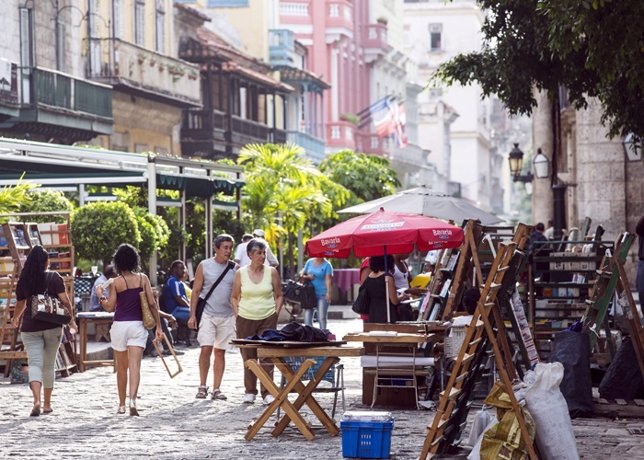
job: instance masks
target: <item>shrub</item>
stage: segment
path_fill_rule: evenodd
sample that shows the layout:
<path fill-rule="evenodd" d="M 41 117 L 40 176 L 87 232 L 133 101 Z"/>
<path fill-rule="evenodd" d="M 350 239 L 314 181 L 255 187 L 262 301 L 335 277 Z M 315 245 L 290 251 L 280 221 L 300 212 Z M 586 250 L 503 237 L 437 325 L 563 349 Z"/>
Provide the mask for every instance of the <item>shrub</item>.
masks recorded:
<path fill-rule="evenodd" d="M 29 202 L 21 204 L 19 212 L 54 212 L 63 211 L 71 212 L 73 208 L 72 203 L 66 198 L 62 192 L 58 191 L 42 189 L 36 189 L 28 192 Z M 63 223 L 66 219 L 63 217 L 42 215 L 38 216 L 28 217 L 28 221 L 45 223 L 54 222 Z"/>
<path fill-rule="evenodd" d="M 121 243 L 129 243 L 138 248 L 141 242 L 141 234 L 138 227 L 137 219 L 134 213 L 126 204 L 119 202 L 95 202 L 84 206 L 76 210 L 72 216 L 72 238 L 78 256 L 95 260 L 99 259 L 108 264 L 114 252 Z"/>

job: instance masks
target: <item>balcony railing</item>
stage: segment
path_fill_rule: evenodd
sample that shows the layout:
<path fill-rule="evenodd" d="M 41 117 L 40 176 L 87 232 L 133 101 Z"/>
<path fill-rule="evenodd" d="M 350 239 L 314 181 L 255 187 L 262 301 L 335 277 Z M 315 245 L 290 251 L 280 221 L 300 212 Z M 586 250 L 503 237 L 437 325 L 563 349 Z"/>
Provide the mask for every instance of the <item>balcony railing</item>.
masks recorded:
<path fill-rule="evenodd" d="M 390 150 L 390 138 L 386 137 L 380 137 L 375 134 L 356 134 L 356 149 L 361 152 L 382 155 L 388 154 Z"/>
<path fill-rule="evenodd" d="M 354 28 L 353 15 L 353 8 L 352 3 L 346 0 L 327 0 L 327 34 L 331 33 L 334 34 L 340 33 L 352 37 Z"/>
<path fill-rule="evenodd" d="M 90 44 L 90 56 L 88 60 L 87 77 L 114 85 L 124 85 L 173 100 L 182 102 L 192 105 L 200 105 L 200 74 L 198 66 L 179 59 L 164 55 L 118 39 L 110 38 L 106 39 L 91 39 Z"/>
<path fill-rule="evenodd" d="M 278 66 L 282 65 L 287 66 L 292 66 L 296 65 L 297 56 L 295 52 L 295 36 L 293 32 L 289 30 L 279 29 L 269 30 L 269 56 L 270 64 L 274 66 Z"/>
<path fill-rule="evenodd" d="M 338 121 L 340 122 L 328 123 L 326 126 L 326 146 L 334 148 L 348 148 L 355 149 L 355 143 L 354 134 L 357 126 L 345 121 Z"/>
<path fill-rule="evenodd" d="M 387 26 L 381 23 L 376 24 L 371 24 L 363 26 L 362 44 L 366 55 L 370 55 L 375 58 L 384 55 L 392 49 L 387 40 Z"/>
<path fill-rule="evenodd" d="M 325 155 L 325 141 L 307 133 L 296 131 L 287 131 L 287 140 L 300 146 L 305 150 L 307 155 L 313 160 L 317 162 L 322 161 Z"/>
<path fill-rule="evenodd" d="M 181 136 L 184 153 L 194 154 L 199 153 L 209 153 L 213 145 L 219 145 L 223 151 L 229 144 L 229 150 L 235 152 L 234 146 L 238 146 L 250 143 L 285 143 L 287 139 L 286 132 L 282 130 L 273 128 L 261 123 L 236 116 L 232 116 L 232 122 L 229 126 L 227 113 L 217 111 L 210 111 L 194 109 L 184 110 L 182 123 Z"/>
<path fill-rule="evenodd" d="M 47 106 L 79 112 L 101 117 L 112 118 L 112 89 L 108 87 L 72 77 L 62 73 L 36 68 L 33 73 L 34 83 L 37 97 L 36 102 Z"/>
<path fill-rule="evenodd" d="M 194 139 L 199 139 L 203 140 L 215 138 L 224 139 L 223 133 L 227 130 L 227 121 L 225 113 L 218 111 L 209 111 L 197 109 L 191 109 L 183 111 L 182 133 L 182 137 L 188 137 Z"/>

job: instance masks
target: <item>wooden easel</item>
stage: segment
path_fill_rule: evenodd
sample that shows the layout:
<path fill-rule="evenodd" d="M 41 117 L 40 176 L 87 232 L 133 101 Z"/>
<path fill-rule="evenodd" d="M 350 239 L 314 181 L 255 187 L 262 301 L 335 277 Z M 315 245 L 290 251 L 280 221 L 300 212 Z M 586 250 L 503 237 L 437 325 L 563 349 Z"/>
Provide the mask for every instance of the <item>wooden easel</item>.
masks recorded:
<path fill-rule="evenodd" d="M 598 276 L 594 282 L 591 298 L 586 300 L 587 307 L 583 317 L 583 331 L 590 332 L 589 337 L 592 350 L 596 342 L 598 333 L 604 322 L 608 308 L 612 301 L 617 286 L 620 279 L 620 273 L 619 266 L 623 269 L 623 265 L 627 257 L 631 246 L 635 239 L 635 235 L 626 232 L 619 237 L 616 242 L 611 256 L 604 256 L 597 271 Z M 610 331 L 607 331 L 607 338 L 610 339 Z M 597 332 L 592 334 L 591 329 Z"/>
<path fill-rule="evenodd" d="M 461 426 L 467 418 L 468 404 L 486 342 L 491 343 L 500 377 L 512 404 L 529 457 L 534 460 L 538 458 L 535 448 L 529 437 L 526 421 L 521 408 L 512 391 L 512 382 L 517 376 L 510 352 L 505 327 L 496 299 L 503 285 L 503 281 L 517 246 L 517 242 L 501 243 L 488 276 L 482 289 L 481 296 L 472 320 L 466 331 L 466 335 L 453 368 L 449 381 L 440 396 L 438 408 L 423 446 L 420 459 L 424 459 L 433 454 L 446 453 L 461 430 Z"/>
<path fill-rule="evenodd" d="M 629 330 L 642 376 L 644 376 L 644 330 L 628 281 L 624 266 L 627 254 L 636 236 L 629 233 L 623 233 L 616 242 L 614 251 L 611 257 L 604 257 L 597 272 L 599 276 L 595 282 L 592 298 L 587 301 L 588 305 L 584 318 L 584 331 L 588 331 L 593 327 L 597 329 L 603 323 L 610 302 L 616 289 L 620 293 L 625 293 L 629 307 L 629 311 L 626 315 L 628 319 Z M 589 337 L 592 347 L 596 340 L 596 335 L 591 333 Z M 606 334 L 611 334 L 608 329 Z"/>
<path fill-rule="evenodd" d="M 469 272 L 473 267 L 475 272 L 476 278 L 479 284 L 483 285 L 483 278 L 478 253 L 478 248 L 481 242 L 482 234 L 482 227 L 476 220 L 468 220 L 465 226 L 463 243 L 459 249 L 460 253 L 458 263 L 455 270 L 449 296 L 441 318 L 444 321 L 452 318 L 455 303 L 462 298 L 463 284 Z"/>

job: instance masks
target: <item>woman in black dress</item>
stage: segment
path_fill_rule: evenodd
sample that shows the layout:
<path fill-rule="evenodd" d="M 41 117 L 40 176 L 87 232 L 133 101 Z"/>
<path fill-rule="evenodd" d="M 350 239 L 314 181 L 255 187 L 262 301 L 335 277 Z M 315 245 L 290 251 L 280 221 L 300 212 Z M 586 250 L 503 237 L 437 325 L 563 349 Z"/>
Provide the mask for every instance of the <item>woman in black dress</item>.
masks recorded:
<path fill-rule="evenodd" d="M 400 302 L 409 297 L 406 295 L 398 296 L 393 278 L 394 260 L 393 256 L 387 255 L 387 273 L 385 273 L 385 256 L 372 256 L 369 260 L 369 267 L 371 271 L 364 281 L 365 288 L 369 302 L 369 310 L 367 323 L 387 323 L 387 292 L 386 283 L 388 286 L 389 296 L 390 322 L 393 323 L 397 321 L 397 307 Z"/>

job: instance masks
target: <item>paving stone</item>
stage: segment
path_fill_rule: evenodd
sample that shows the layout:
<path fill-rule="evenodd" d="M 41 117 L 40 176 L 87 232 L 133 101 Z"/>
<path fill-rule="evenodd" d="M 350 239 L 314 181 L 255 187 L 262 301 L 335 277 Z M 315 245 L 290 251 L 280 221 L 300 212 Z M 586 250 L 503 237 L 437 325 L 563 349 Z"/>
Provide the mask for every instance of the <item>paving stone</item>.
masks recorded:
<path fill-rule="evenodd" d="M 115 375 L 109 367 L 94 368 L 56 381 L 53 401 L 54 413 L 38 417 L 28 417 L 32 401 L 27 385 L 0 384 L 0 430 L 3 442 L 0 452 L 3 458 L 42 459 L 78 458 L 89 459 L 128 459 L 144 456 L 155 459 L 229 459 L 242 460 L 289 459 L 333 460 L 342 458 L 342 438 L 329 436 L 323 429 L 315 429 L 315 441 L 307 442 L 295 428 L 290 427 L 277 439 L 270 436 L 275 417 L 264 426 L 254 440 L 247 442 L 243 437 L 250 422 L 261 414 L 264 407 L 259 403 L 251 405 L 243 404 L 242 361 L 238 352 L 226 353 L 226 371 L 221 389 L 228 397 L 227 401 L 198 400 L 194 398 L 198 383 L 198 348 L 182 348 L 187 353 L 179 358 L 185 371 L 173 379 L 169 378 L 159 358 L 145 358 L 142 365 L 142 378 L 138 406 L 141 416 L 117 415 L 117 399 Z M 622 458 L 644 459 L 644 436 L 630 435 L 626 428 L 644 428 L 643 420 L 594 418 L 572 420 L 580 456 L 585 459 L 610 458 L 617 455 Z M 391 442 L 391 458 L 395 460 L 417 459 L 419 455 L 434 411 L 392 410 L 396 420 Z M 361 371 L 358 358 L 344 358 L 347 410 L 370 410 L 361 404 Z M 353 320 L 329 320 L 329 328 L 340 338 L 347 332 L 361 330 L 361 321 Z M 329 412 L 332 404 L 332 394 L 317 394 L 316 398 Z M 310 414 L 306 418 L 312 423 L 318 420 Z M 335 418 L 341 417 L 341 407 Z"/>

